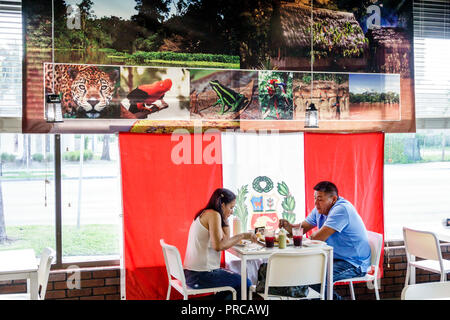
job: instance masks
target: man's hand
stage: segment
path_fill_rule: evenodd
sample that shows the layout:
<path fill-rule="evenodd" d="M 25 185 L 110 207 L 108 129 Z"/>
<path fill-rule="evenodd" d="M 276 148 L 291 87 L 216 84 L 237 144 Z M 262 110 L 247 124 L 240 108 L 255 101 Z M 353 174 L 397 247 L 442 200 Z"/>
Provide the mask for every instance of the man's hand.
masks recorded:
<path fill-rule="evenodd" d="M 288 223 L 290 222 L 284 219 L 280 219 L 279 222 L 279 228 L 283 228 L 288 231 L 289 234 L 292 234 L 292 224 Z"/>

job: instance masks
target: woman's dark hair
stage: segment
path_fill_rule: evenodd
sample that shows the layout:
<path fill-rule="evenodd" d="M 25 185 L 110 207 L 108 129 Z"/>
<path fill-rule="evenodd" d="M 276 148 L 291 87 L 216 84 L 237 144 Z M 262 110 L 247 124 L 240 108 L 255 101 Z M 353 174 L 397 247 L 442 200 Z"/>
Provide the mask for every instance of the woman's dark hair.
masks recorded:
<path fill-rule="evenodd" d="M 335 184 L 331 182 L 327 181 L 322 181 L 317 184 L 316 185 L 313 189 L 316 191 L 324 192 L 330 196 L 337 196 L 339 199 L 338 190 Z"/>
<path fill-rule="evenodd" d="M 213 193 L 207 205 L 196 214 L 194 220 L 202 214 L 204 210 L 210 209 L 214 210 L 220 213 L 222 222 L 222 227 L 224 226 L 228 226 L 228 225 L 223 216 L 222 205 L 222 204 L 226 205 L 236 199 L 236 195 L 231 191 L 227 189 L 223 188 L 217 188 Z"/>

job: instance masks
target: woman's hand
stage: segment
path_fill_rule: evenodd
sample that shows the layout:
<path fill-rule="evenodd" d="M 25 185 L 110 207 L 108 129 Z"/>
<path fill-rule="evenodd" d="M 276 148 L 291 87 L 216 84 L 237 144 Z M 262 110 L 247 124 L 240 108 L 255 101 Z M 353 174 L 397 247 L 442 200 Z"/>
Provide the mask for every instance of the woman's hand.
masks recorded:
<path fill-rule="evenodd" d="M 244 237 L 244 239 L 249 240 L 250 240 L 255 243 L 256 241 L 257 243 L 257 238 L 255 234 L 252 232 L 246 232 L 248 233 L 243 233 Z"/>

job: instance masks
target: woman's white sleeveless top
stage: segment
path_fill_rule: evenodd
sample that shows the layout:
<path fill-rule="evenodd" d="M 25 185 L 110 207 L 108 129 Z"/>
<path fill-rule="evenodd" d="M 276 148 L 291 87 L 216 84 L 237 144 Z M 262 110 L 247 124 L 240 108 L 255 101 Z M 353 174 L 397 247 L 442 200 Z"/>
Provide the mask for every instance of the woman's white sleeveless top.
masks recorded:
<path fill-rule="evenodd" d="M 193 271 L 209 271 L 220 268 L 220 263 L 221 251 L 217 251 L 212 248 L 209 233 L 209 231 L 201 224 L 199 216 L 193 222 L 190 227 L 186 252 L 184 262 L 184 268 Z"/>

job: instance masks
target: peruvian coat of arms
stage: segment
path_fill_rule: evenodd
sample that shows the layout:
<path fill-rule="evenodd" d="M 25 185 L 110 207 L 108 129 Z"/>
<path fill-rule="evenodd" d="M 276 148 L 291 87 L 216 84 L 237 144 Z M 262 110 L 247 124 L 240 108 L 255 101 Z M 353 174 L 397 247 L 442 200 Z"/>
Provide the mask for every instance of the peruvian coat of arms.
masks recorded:
<path fill-rule="evenodd" d="M 285 219 L 292 223 L 295 223 L 295 200 L 286 183 L 283 181 L 277 183 L 276 190 L 272 179 L 266 176 L 258 176 L 253 181 L 249 191 L 249 183 L 238 188 L 234 215 L 240 219 L 244 230 L 250 229 L 252 230 L 257 227 L 266 227 L 276 229 L 278 226 L 279 218 Z"/>

